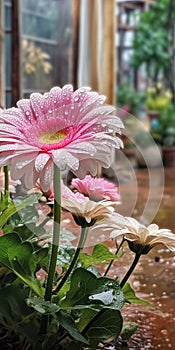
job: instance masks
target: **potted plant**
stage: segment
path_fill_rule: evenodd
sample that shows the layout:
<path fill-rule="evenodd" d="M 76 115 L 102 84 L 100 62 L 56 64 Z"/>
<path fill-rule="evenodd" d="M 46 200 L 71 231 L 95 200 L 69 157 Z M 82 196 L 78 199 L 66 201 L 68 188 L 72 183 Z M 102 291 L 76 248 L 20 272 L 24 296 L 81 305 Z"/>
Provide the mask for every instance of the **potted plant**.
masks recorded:
<path fill-rule="evenodd" d="M 128 83 L 122 83 L 124 84 L 120 84 L 117 91 L 116 101 L 118 106 L 119 106 L 124 110 L 134 115 L 138 114 L 137 113 L 137 111 L 140 106 L 142 102 L 142 94 L 138 92 L 131 86 L 130 87 Z"/>
<path fill-rule="evenodd" d="M 157 120 L 152 120 L 151 125 L 151 133 L 153 138 L 158 144 L 162 146 L 163 157 L 163 161 L 164 165 L 170 167 L 175 166 L 175 108 L 173 104 L 171 104 L 160 114 L 160 118 Z"/>
<path fill-rule="evenodd" d="M 150 119 L 150 120 L 157 119 L 158 119 L 161 112 L 165 109 L 166 109 L 170 102 L 172 98 L 172 94 L 170 90 L 169 89 L 165 90 L 164 89 L 161 83 L 157 83 L 152 87 L 148 88 L 146 92 L 146 106 L 148 111 L 148 115 Z"/>
<path fill-rule="evenodd" d="M 174 84 L 172 75 L 173 67 L 172 63 L 173 53 L 173 27 L 175 12 L 175 5 L 174 1 L 168 0 L 159 0 L 150 5 L 149 10 L 141 13 L 138 25 L 135 34 L 133 43 L 134 53 L 133 51 L 132 63 L 133 67 L 137 69 L 144 65 L 148 79 L 152 82 L 158 82 L 160 77 L 163 77 L 165 81 L 169 81 L 172 91 L 174 91 Z"/>

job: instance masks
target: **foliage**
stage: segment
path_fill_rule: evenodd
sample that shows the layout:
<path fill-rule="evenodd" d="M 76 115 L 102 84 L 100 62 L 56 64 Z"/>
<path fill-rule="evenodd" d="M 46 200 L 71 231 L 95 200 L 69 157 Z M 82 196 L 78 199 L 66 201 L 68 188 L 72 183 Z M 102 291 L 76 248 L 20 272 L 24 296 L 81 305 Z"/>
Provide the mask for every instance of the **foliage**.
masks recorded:
<path fill-rule="evenodd" d="M 161 112 L 162 111 L 169 105 L 172 98 L 172 94 L 171 94 L 170 90 L 164 90 L 162 86 L 162 84 L 158 83 L 156 84 L 152 88 L 148 88 L 146 94 L 146 105 L 148 109 L 148 110 Z"/>
<path fill-rule="evenodd" d="M 39 346 L 43 349 L 51 349 L 54 345 L 56 350 L 62 346 L 66 349 L 72 348 L 81 349 L 86 348 L 96 350 L 98 343 L 119 336 L 122 329 L 123 322 L 120 310 L 124 305 L 126 300 L 135 302 L 146 303 L 135 296 L 134 292 L 128 284 L 122 291 L 118 280 L 112 279 L 102 275 L 94 264 L 107 265 L 121 256 L 112 253 L 104 244 L 96 244 L 91 254 L 81 252 L 72 274 L 61 289 L 58 288 L 61 275 L 55 279 L 55 290 L 50 301 L 45 301 L 43 297 L 45 288 L 43 281 L 37 278 L 37 274 L 41 269 L 46 271 L 48 263 L 48 244 L 39 245 L 39 236 L 46 232 L 44 226 L 38 231 L 37 226 L 38 214 L 34 204 L 39 196 L 31 195 L 24 198 L 19 196 L 13 202 L 9 197 L 2 194 L 1 210 L 2 218 L 2 229 L 4 233 L 0 238 L 0 272 L 1 276 L 0 295 L 0 322 L 3 332 L 9 332 L 7 342 L 14 340 L 14 349 L 21 347 L 27 349 L 30 344 L 34 350 Z M 57 264 L 62 267 L 62 271 L 66 271 L 75 253 L 75 249 L 70 242 L 76 237 L 66 230 L 62 236 L 63 242 L 60 246 Z M 49 328 L 46 336 L 40 335 L 40 318 L 49 316 Z M 30 223 L 33 217 L 33 223 L 29 229 Z M 66 244 L 66 238 L 71 241 Z M 5 213 L 7 213 L 5 222 Z"/>
<path fill-rule="evenodd" d="M 175 146 L 175 108 L 173 104 L 171 104 L 160 114 L 160 118 L 157 120 L 153 120 L 151 123 L 151 134 L 154 140 L 159 144 L 163 146 L 167 146 L 170 147 Z"/>
<path fill-rule="evenodd" d="M 135 68 L 139 68 L 143 64 L 145 64 L 148 76 L 153 82 L 157 82 L 160 74 L 164 77 L 166 73 L 171 65 L 172 55 L 173 54 L 172 49 L 173 32 L 171 26 L 173 22 L 174 16 L 174 2 L 170 0 L 160 0 L 149 6 L 151 7 L 149 10 L 141 14 L 139 24 L 135 34 L 135 37 L 133 42 L 134 52 L 132 60 L 132 63 Z"/>
<path fill-rule="evenodd" d="M 138 107 L 141 105 L 143 97 L 142 94 L 137 92 L 133 87 L 129 86 L 130 85 L 126 83 L 122 83 L 124 84 L 119 85 L 117 92 L 116 100 L 117 104 L 118 105 L 122 108 L 133 114 L 136 114 Z"/>

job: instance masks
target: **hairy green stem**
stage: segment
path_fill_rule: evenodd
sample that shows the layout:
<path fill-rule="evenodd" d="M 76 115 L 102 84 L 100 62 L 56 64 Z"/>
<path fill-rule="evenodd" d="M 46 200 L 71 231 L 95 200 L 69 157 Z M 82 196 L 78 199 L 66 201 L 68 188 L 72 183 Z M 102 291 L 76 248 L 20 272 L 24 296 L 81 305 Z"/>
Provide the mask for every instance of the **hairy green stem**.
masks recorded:
<path fill-rule="evenodd" d="M 79 241 L 78 246 L 76 250 L 73 258 L 65 274 L 58 285 L 55 290 L 56 293 L 58 293 L 68 278 L 72 271 L 74 267 L 80 253 L 80 252 L 84 245 L 86 239 L 87 233 L 87 231 L 88 227 L 82 227 Z"/>
<path fill-rule="evenodd" d="M 136 252 L 135 257 L 132 264 L 131 265 L 129 269 L 120 283 L 121 288 L 123 288 L 123 287 L 132 273 L 136 266 L 140 258 L 141 254 L 137 253 Z"/>
<path fill-rule="evenodd" d="M 110 269 L 112 265 L 115 260 L 116 259 L 112 259 L 108 265 L 104 273 L 104 276 L 106 276 Z M 115 254 L 116 255 L 117 255 L 125 240 L 124 237 L 121 242 L 117 248 Z"/>
<path fill-rule="evenodd" d="M 53 182 L 54 194 L 54 219 L 53 234 L 52 245 L 50 261 L 48 274 L 46 288 L 44 298 L 45 301 L 51 301 L 53 284 L 54 277 L 55 273 L 57 258 L 59 245 L 60 233 L 60 229 L 61 207 L 61 177 L 60 170 L 54 163 L 54 178 Z M 41 319 L 40 335 L 41 334 L 46 334 L 47 332 L 48 319 L 48 315 L 44 315 Z"/>

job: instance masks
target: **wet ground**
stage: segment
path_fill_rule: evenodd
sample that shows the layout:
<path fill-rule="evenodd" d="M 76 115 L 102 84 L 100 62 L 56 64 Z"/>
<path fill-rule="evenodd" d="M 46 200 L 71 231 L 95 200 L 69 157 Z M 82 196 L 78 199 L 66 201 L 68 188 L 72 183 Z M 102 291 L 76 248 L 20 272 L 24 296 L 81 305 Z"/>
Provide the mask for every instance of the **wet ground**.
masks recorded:
<path fill-rule="evenodd" d="M 132 321 L 137 322 L 139 326 L 135 334 L 132 336 L 128 345 L 116 345 L 116 347 L 107 347 L 111 350 L 115 349 L 144 350 L 150 349 L 155 350 L 159 349 L 164 350 L 171 349 L 175 349 L 175 254 L 159 247 L 153 250 L 147 255 L 142 257 L 135 271 L 130 280 L 130 282 L 138 296 L 161 308 L 161 312 L 155 309 L 147 306 L 131 305 L 123 310 L 123 314 L 125 321 Z M 140 219 L 145 223 L 149 223 L 151 216 L 154 216 L 153 221 L 158 224 L 161 228 L 169 228 L 175 233 L 175 168 L 166 168 L 163 174 L 161 169 L 154 169 L 150 170 L 144 169 L 135 170 L 137 189 L 137 194 L 135 202 L 135 206 L 133 206 L 133 190 L 135 181 L 132 176 L 125 181 L 123 175 L 120 187 L 123 203 L 120 210 L 126 215 L 132 215 Z M 110 273 L 115 275 L 116 271 L 120 271 L 121 278 L 131 264 L 131 255 L 128 251 L 124 257 L 116 262 Z M 154 182 L 150 190 L 150 171 L 152 172 Z M 146 211 L 145 208 L 147 202 L 149 202 Z M 131 210 L 131 214 L 127 213 Z M 151 195 L 151 200 L 148 199 Z"/>
<path fill-rule="evenodd" d="M 126 307 L 122 310 L 124 320 L 137 322 L 139 326 L 136 332 L 131 338 L 128 344 L 123 344 L 109 345 L 104 349 L 113 350 L 159 350 L 175 349 L 175 254 L 167 250 L 161 246 L 151 250 L 148 255 L 142 257 L 133 274 L 129 282 L 130 282 L 138 297 L 146 300 L 154 304 L 157 308 L 133 304 Z M 124 170 L 119 167 L 116 171 L 120 189 L 122 203 L 118 209 L 121 214 L 134 217 L 146 224 L 153 222 L 157 223 L 162 228 L 170 228 L 175 234 L 175 168 L 163 169 L 164 168 L 143 169 L 133 169 L 133 167 Z M 110 271 L 109 276 L 117 276 L 121 279 L 127 271 L 133 259 L 133 254 L 126 248 L 126 252 L 123 257 L 115 262 Z M 92 245 L 101 242 L 105 243 L 112 249 L 114 249 L 113 244 L 106 236 L 91 235 L 86 243 L 88 251 Z"/>

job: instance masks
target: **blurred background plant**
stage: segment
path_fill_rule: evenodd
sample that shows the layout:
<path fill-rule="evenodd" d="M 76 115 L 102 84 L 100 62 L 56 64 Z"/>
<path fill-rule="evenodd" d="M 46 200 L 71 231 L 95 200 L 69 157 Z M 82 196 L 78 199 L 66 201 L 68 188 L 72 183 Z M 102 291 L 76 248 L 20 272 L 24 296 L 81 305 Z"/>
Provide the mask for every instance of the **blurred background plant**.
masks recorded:
<path fill-rule="evenodd" d="M 32 41 L 31 41 L 24 39 L 22 41 L 22 54 L 23 52 L 22 60 L 24 68 L 24 71 L 28 74 L 37 73 L 38 69 L 42 70 L 44 74 L 49 74 L 52 69 L 52 64 L 48 61 L 50 60 L 50 56 L 49 54 L 45 52 Z"/>
<path fill-rule="evenodd" d="M 117 99 L 117 105 L 128 112 L 135 115 L 136 117 L 138 109 L 142 103 L 143 99 L 143 94 L 137 92 L 135 88 L 131 86 L 127 83 L 124 83 L 119 85 L 117 92 L 116 101 Z"/>
<path fill-rule="evenodd" d="M 136 69 L 144 64 L 146 69 L 147 75 L 151 82 L 157 83 L 160 79 L 167 81 L 172 91 L 174 91 L 174 84 L 173 77 L 174 67 L 173 62 L 174 58 L 173 44 L 174 30 L 175 6 L 175 2 L 171 0 L 159 0 L 150 6 L 149 10 L 144 12 L 140 15 L 140 19 L 139 23 L 135 32 L 135 36 L 133 41 L 133 45 L 134 51 L 132 59 L 132 64 Z"/>
<path fill-rule="evenodd" d="M 152 120 L 151 125 L 151 134 L 156 143 L 160 144 L 161 146 L 165 146 L 170 147 L 175 146 L 175 108 L 173 104 L 172 103 L 167 106 L 167 107 L 160 115 L 159 119 L 157 120 Z"/>
<path fill-rule="evenodd" d="M 172 98 L 172 94 L 170 90 L 168 89 L 164 89 L 163 85 L 161 83 L 157 83 L 152 87 L 148 88 L 146 92 L 146 106 L 148 110 L 161 112 L 162 111 L 169 105 Z"/>

